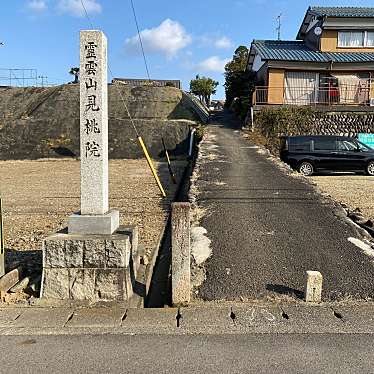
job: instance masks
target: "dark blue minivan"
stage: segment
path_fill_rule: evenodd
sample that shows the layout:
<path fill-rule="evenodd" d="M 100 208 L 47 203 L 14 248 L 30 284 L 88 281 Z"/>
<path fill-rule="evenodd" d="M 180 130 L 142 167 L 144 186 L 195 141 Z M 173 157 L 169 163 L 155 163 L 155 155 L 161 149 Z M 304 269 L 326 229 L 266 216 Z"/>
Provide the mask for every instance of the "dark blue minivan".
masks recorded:
<path fill-rule="evenodd" d="M 318 136 L 310 135 L 308 136 L 291 136 L 281 137 L 281 143 L 280 156 L 282 160 L 301 173 L 306 176 L 312 175 L 316 170 L 353 171 L 366 172 L 367 175 L 374 176 L 374 150 L 356 139 L 351 137 L 335 136 Z"/>

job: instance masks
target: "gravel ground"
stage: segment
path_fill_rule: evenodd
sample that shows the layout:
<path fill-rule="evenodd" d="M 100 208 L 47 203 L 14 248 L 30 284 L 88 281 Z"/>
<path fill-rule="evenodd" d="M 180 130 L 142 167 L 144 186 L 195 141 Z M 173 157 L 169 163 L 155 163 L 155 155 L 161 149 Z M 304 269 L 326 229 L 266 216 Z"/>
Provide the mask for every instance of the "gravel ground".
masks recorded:
<path fill-rule="evenodd" d="M 79 210 L 80 198 L 80 162 L 73 160 L 40 160 L 36 161 L 6 161 L 0 162 L 0 191 L 3 199 L 5 246 L 9 255 L 13 252 L 20 251 L 40 250 L 43 239 L 49 234 L 66 227 L 68 215 Z M 140 233 L 140 244 L 146 248 L 147 252 L 151 252 L 155 246 L 168 214 L 171 202 L 174 198 L 176 186 L 171 184 L 166 163 L 156 163 L 162 183 L 168 192 L 168 199 L 162 199 L 152 175 L 145 160 L 112 160 L 110 164 L 110 207 L 120 210 L 121 225 L 138 225 Z M 180 181 L 186 163 L 182 161 L 174 161 L 173 168 Z"/>
<path fill-rule="evenodd" d="M 318 188 L 323 192 L 327 193 L 336 201 L 344 204 L 348 206 L 351 211 L 359 207 L 365 217 L 372 220 L 374 219 L 374 201 L 373 197 L 374 187 L 374 177 L 349 173 L 335 173 L 327 174 L 313 176 L 311 178 L 312 181 L 317 184 Z"/>

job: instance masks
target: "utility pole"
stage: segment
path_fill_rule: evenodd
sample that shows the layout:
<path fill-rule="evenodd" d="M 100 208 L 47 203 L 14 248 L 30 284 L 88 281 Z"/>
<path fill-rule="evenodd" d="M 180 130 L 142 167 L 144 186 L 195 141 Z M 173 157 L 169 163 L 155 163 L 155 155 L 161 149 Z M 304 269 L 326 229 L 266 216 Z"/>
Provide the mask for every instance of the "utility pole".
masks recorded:
<path fill-rule="evenodd" d="M 281 25 L 282 27 L 281 21 L 282 13 L 280 13 L 277 17 L 277 28 L 276 28 L 278 36 L 278 40 L 281 40 Z"/>
<path fill-rule="evenodd" d="M 40 75 L 42 76 L 38 76 L 38 78 L 42 80 L 41 86 L 44 87 L 44 79 L 47 84 L 47 81 L 48 77 L 46 76 Z"/>

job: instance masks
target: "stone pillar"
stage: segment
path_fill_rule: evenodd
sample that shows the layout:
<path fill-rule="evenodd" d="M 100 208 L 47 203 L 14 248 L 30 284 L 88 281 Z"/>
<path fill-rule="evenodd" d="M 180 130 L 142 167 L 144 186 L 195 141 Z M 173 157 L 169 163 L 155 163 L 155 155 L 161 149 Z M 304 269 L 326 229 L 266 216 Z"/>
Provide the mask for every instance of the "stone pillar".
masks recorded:
<path fill-rule="evenodd" d="M 107 40 L 104 34 L 100 31 L 81 31 L 80 36 L 80 142 L 81 168 L 81 214 L 86 215 L 101 215 L 107 213 L 109 209 L 108 198 L 108 103 L 107 68 Z"/>
<path fill-rule="evenodd" d="M 172 301 L 173 305 L 182 305 L 190 302 L 191 283 L 190 280 L 191 276 L 190 263 L 190 203 L 174 203 L 172 206 L 171 224 L 172 228 L 171 242 L 172 246 Z"/>
<path fill-rule="evenodd" d="M 107 39 L 101 31 L 93 31 L 81 31 L 80 36 L 80 146 L 81 168 L 81 212 L 69 217 L 69 233 L 86 234 L 111 234 L 119 227 L 119 211 L 109 211 L 108 194 L 108 95 L 107 72 Z"/>
<path fill-rule="evenodd" d="M 104 300 L 128 301 L 133 293 L 134 275 L 135 271 L 134 262 L 137 258 L 137 229 L 119 228 L 119 211 L 109 211 L 108 196 L 108 106 L 107 83 L 107 39 L 101 31 L 82 31 L 80 35 L 80 114 L 81 174 L 81 211 L 69 217 L 68 228 L 45 239 L 43 243 L 43 270 L 41 296 L 45 298 L 99 301 Z"/>

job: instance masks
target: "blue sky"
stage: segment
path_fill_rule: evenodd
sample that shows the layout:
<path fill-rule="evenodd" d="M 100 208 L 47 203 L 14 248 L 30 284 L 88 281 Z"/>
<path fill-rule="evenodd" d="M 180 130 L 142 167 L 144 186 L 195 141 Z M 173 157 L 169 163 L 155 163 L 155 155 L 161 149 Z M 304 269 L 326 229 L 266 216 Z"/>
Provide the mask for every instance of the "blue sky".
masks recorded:
<path fill-rule="evenodd" d="M 270 0 L 188 0 L 134 0 L 146 50 L 151 77 L 157 79 L 182 79 L 184 88 L 188 89 L 190 79 L 197 74 L 209 76 L 223 83 L 223 67 L 226 61 L 231 58 L 236 47 L 242 44 L 249 45 L 252 39 L 276 39 L 276 16 L 282 12 L 282 39 L 294 39 L 308 5 L 338 6 L 353 6 L 352 1 L 323 1 L 311 3 L 303 0 L 280 1 Z M 80 0 L 2 0 L 2 15 L 0 25 L 0 39 L 5 45 L 0 48 L 0 68 L 30 68 L 37 69 L 39 75 L 47 76 L 50 83 L 62 83 L 71 80 L 68 72 L 72 66 L 78 66 L 79 56 L 79 30 L 90 28 L 81 8 Z M 131 10 L 130 0 L 84 0 L 95 28 L 103 30 L 108 37 L 109 49 L 109 63 L 115 76 L 122 77 L 142 78 L 146 77 L 144 65 L 139 52 L 136 36 L 136 29 Z M 355 1 L 354 6 L 373 6 L 372 0 Z M 224 89 L 221 84 L 216 95 L 220 98 L 224 96 Z"/>

